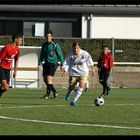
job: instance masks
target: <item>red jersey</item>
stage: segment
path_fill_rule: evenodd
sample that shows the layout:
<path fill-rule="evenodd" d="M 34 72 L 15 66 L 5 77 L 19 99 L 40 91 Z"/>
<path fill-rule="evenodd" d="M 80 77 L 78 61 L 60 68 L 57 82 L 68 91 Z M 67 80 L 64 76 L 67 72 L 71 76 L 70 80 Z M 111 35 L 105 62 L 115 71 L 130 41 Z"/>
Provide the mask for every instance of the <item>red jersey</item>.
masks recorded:
<path fill-rule="evenodd" d="M 98 68 L 100 68 L 111 69 L 113 66 L 113 59 L 111 55 L 109 54 L 111 53 L 106 53 L 108 54 L 101 54 L 98 61 Z"/>
<path fill-rule="evenodd" d="M 19 56 L 20 50 L 18 46 L 14 48 L 13 45 L 14 44 L 7 44 L 6 46 L 1 49 L 0 54 L 0 64 L 1 62 L 0 66 L 3 68 L 7 69 L 11 69 L 13 60 L 16 56 L 17 59 Z"/>

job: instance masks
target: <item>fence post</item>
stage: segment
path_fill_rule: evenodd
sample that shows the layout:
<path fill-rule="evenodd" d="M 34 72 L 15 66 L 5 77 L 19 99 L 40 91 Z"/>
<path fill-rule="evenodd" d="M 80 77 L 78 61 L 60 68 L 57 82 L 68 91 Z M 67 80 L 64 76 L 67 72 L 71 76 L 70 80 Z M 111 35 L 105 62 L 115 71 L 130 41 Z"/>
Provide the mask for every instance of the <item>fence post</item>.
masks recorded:
<path fill-rule="evenodd" d="M 113 60 L 115 63 L 115 40 L 113 36 L 112 38 L 112 54 Z M 113 67 L 112 74 L 112 82 L 113 84 L 112 85 L 114 86 L 115 72 Z"/>
<path fill-rule="evenodd" d="M 22 43 L 24 47 L 25 43 L 25 41 L 24 38 L 25 39 L 23 34 L 23 40 Z"/>
<path fill-rule="evenodd" d="M 42 67 L 40 68 L 38 68 L 38 86 L 37 84 L 38 88 L 40 88 L 42 87 L 41 76 L 42 78 Z"/>

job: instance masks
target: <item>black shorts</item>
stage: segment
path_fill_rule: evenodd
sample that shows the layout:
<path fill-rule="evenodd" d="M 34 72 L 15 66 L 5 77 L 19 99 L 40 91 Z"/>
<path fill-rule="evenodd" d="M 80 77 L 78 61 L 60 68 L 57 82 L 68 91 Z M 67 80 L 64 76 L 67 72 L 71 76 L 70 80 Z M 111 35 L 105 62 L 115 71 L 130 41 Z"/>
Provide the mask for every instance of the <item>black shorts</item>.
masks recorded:
<path fill-rule="evenodd" d="M 0 68 L 0 82 L 3 80 L 7 80 L 8 84 L 9 83 L 10 77 L 10 69 L 5 69 L 1 67 Z"/>
<path fill-rule="evenodd" d="M 101 69 L 99 72 L 99 80 L 107 81 L 106 80 L 108 79 L 109 75 L 109 69 Z"/>
<path fill-rule="evenodd" d="M 43 64 L 43 76 L 45 76 L 49 75 L 54 76 L 55 73 L 58 66 L 57 64 L 53 63 L 47 63 Z"/>

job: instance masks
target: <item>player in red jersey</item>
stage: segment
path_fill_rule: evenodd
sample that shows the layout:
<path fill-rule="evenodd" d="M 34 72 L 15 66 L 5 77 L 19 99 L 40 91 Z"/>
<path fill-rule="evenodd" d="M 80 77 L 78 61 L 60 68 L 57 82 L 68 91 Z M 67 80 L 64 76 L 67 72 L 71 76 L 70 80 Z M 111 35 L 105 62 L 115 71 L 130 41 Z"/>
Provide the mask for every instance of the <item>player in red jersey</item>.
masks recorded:
<path fill-rule="evenodd" d="M 99 57 L 97 67 L 98 67 L 99 79 L 99 80 L 103 87 L 103 92 L 101 96 L 103 96 L 108 95 L 110 90 L 111 90 L 110 83 L 108 79 L 112 72 L 113 66 L 113 59 L 110 53 L 109 52 L 108 46 L 104 45 L 106 46 L 103 46 L 103 51 L 101 55 Z"/>
<path fill-rule="evenodd" d="M 0 84 L 1 82 L 0 91 L 0 98 L 2 94 L 9 89 L 10 73 L 10 71 L 12 66 L 13 58 L 14 60 L 14 68 L 13 77 L 16 77 L 17 71 L 18 62 L 19 58 L 20 49 L 19 47 L 22 43 L 22 36 L 20 35 L 13 35 L 12 38 L 12 43 L 10 44 L 4 45 L 6 46 L 2 48 L 0 52 Z"/>

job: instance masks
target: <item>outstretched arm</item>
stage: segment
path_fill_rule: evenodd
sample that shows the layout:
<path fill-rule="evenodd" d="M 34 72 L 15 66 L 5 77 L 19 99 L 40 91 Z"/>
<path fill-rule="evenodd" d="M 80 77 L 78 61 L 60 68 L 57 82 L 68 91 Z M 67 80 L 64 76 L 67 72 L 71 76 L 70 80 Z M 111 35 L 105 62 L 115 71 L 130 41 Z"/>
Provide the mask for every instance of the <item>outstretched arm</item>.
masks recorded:
<path fill-rule="evenodd" d="M 88 66 L 89 66 L 92 68 L 91 72 L 93 77 L 95 75 L 95 71 L 94 64 L 92 57 L 89 55 L 88 54 L 88 58 L 87 62 Z"/>
<path fill-rule="evenodd" d="M 64 62 L 64 60 L 61 48 L 60 47 L 58 43 L 56 48 L 58 59 L 60 60 L 61 64 L 62 66 Z"/>
<path fill-rule="evenodd" d="M 38 63 L 38 66 L 41 65 L 44 58 L 44 44 L 41 49 L 40 56 Z"/>
<path fill-rule="evenodd" d="M 70 62 L 69 56 L 68 54 L 64 62 L 62 69 L 62 76 L 65 76 L 69 68 Z"/>

